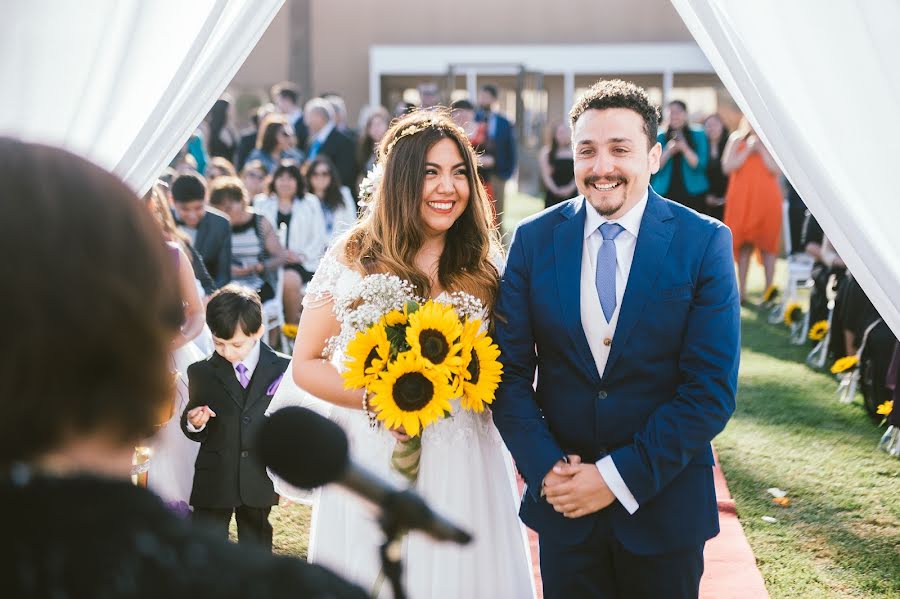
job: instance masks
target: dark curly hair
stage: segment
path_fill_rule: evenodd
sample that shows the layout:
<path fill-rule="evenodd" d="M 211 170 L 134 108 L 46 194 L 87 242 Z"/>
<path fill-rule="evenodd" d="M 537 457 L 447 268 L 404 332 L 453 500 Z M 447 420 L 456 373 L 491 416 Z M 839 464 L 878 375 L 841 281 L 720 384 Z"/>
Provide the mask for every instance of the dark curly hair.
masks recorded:
<path fill-rule="evenodd" d="M 573 129 L 577 121 L 585 111 L 593 109 L 600 110 L 614 108 L 623 108 L 631 110 L 640 115 L 644 122 L 644 129 L 648 142 L 648 148 L 655 144 L 660 120 L 660 112 L 658 107 L 651 103 L 647 94 L 644 89 L 626 81 L 616 79 L 614 80 L 600 80 L 588 89 L 585 93 L 573 106 L 569 114 L 570 122 Z"/>

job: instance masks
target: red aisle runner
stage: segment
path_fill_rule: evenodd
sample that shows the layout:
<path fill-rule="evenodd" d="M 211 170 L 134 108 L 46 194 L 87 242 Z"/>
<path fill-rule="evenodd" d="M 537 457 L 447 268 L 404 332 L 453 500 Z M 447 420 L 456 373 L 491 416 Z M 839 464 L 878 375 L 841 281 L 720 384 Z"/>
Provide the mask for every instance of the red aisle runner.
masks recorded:
<path fill-rule="evenodd" d="M 717 500 L 719 509 L 720 534 L 706 544 L 704 555 L 705 565 L 704 575 L 701 581 L 700 599 L 768 599 L 768 595 L 761 575 L 756 565 L 754 556 L 736 514 L 735 506 L 716 456 L 714 475 Z M 529 529 L 528 534 L 530 545 L 533 570 L 538 599 L 542 599 L 542 586 L 539 564 L 537 535 Z M 520 494 L 523 488 L 521 479 L 519 483 Z"/>

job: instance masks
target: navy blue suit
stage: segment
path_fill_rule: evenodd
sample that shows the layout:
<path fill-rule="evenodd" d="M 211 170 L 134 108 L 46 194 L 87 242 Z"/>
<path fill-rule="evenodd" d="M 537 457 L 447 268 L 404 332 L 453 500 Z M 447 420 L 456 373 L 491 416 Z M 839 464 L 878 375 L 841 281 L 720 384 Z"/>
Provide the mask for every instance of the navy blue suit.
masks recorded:
<path fill-rule="evenodd" d="M 626 552 L 640 556 L 658 556 L 700 546 L 718 533 L 718 517 L 712 473 L 713 457 L 710 442 L 724 427 L 734 410 L 740 343 L 739 301 L 732 257 L 732 238 L 728 227 L 662 197 L 650 190 L 604 376 L 600 377 L 580 320 L 580 282 L 586 203 L 579 197 L 550 208 L 520 223 L 512 243 L 496 306 L 496 338 L 505 372 L 493 408 L 494 420 L 528 486 L 519 511 L 523 521 L 541 536 L 543 565 L 546 541 L 576 545 L 600 534 L 616 540 Z M 631 516 L 618 501 L 597 513 L 575 519 L 567 519 L 539 495 L 543 479 L 557 461 L 567 454 L 578 454 L 586 464 L 609 455 L 640 508 Z"/>

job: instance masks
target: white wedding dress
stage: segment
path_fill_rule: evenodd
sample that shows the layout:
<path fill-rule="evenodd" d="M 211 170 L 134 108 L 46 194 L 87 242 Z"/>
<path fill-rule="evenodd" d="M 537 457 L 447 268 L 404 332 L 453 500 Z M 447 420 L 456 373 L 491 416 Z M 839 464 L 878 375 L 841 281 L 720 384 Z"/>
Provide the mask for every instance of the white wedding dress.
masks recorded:
<path fill-rule="evenodd" d="M 187 376 L 188 366 L 206 357 L 194 342 L 190 341 L 172 353 L 172 367 L 176 380 L 176 390 L 172 416 L 155 434 L 149 444 L 153 450 L 148 471 L 148 488 L 153 491 L 167 503 L 185 510 L 189 504 L 194 474 L 194 465 L 200 444 L 191 440 L 181 431 L 181 416 L 189 400 Z"/>
<path fill-rule="evenodd" d="M 456 399 L 452 416 L 431 425 L 422 434 L 422 450 L 418 479 L 413 487 L 435 511 L 473 534 L 474 540 L 467 546 L 435 542 L 421 533 L 410 533 L 403 547 L 404 582 L 408 596 L 414 599 L 527 599 L 535 596 L 525 529 L 517 518 L 518 497 L 512 460 L 492 422 L 489 410 L 479 414 L 461 410 Z M 337 486 L 327 486 L 313 495 L 298 490 L 274 477 L 276 492 L 291 499 L 312 502 L 314 506 L 308 561 L 322 564 L 371 592 L 380 572 L 379 546 L 384 540 L 371 507 Z M 337 407 L 302 391 L 289 376 L 285 378 L 270 404 L 269 414 L 283 407 L 297 405 L 316 410 L 341 425 L 349 437 L 351 458 L 356 463 L 401 487 L 407 481 L 389 466 L 395 440 L 384 427 L 371 428 L 364 411 Z M 332 250 L 323 259 L 304 299 L 304 305 L 322 305 L 352 293 L 362 276 L 338 262 Z M 380 586 L 379 598 L 392 597 L 387 580 Z M 331 361 L 340 366 L 342 353 L 339 348 Z"/>

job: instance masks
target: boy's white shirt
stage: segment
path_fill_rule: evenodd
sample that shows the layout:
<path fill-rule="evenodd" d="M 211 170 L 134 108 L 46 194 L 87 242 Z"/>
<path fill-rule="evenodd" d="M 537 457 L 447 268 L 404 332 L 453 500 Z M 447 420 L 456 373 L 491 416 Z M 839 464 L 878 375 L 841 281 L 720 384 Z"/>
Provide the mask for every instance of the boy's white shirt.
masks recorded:
<path fill-rule="evenodd" d="M 253 374 L 258 365 L 260 354 L 260 342 L 258 339 L 254 346 L 242 362 L 236 364 L 232 364 L 233 373 L 238 381 L 240 378 L 236 368 L 238 364 L 243 364 L 246 368 L 246 375 L 248 379 L 252 379 Z M 189 420 L 187 421 L 186 426 L 189 432 L 200 432 L 205 428 L 205 424 L 196 429 Z"/>

